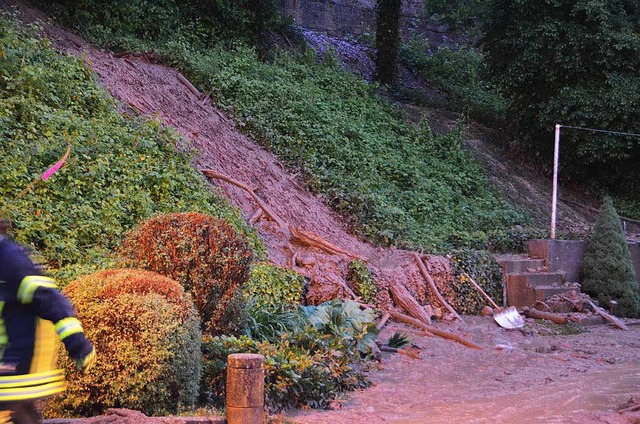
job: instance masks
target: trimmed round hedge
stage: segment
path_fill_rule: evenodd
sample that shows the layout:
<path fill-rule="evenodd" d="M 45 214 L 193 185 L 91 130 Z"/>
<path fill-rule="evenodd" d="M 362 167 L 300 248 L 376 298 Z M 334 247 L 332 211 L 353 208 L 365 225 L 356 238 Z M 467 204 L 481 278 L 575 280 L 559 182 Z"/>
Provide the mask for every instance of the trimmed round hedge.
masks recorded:
<path fill-rule="evenodd" d="M 107 408 L 128 408 L 141 411 L 148 415 L 159 415 L 174 413 L 195 403 L 197 399 L 202 366 L 201 347 L 201 335 L 197 313 L 191 299 L 178 282 L 149 271 L 125 269 L 98 272 L 74 281 L 64 288 L 64 292 L 74 304 L 85 331 L 94 344 L 98 355 L 97 363 L 89 372 L 82 374 L 75 370 L 75 365 L 65 354 L 61 355 L 68 382 L 67 392 L 47 402 L 44 413 L 48 416 L 64 417 L 101 415 Z"/>
<path fill-rule="evenodd" d="M 240 333 L 246 321 L 246 307 L 242 287 L 249 277 L 253 255 L 246 237 L 238 232 L 225 221 L 199 213 L 191 212 L 159 215 L 144 222 L 132 230 L 127 236 L 123 245 L 122 253 L 130 265 L 153 271 L 176 280 L 192 295 L 200 317 L 203 332 L 214 335 Z"/>

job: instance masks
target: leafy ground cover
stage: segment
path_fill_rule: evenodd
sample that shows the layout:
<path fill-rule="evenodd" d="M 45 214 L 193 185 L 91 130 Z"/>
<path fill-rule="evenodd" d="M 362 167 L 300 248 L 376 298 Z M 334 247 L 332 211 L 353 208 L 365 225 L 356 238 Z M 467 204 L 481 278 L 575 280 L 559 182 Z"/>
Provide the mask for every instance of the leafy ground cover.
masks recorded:
<path fill-rule="evenodd" d="M 80 60 L 59 55 L 32 30 L 18 29 L 14 23 L 5 17 L 0 17 L 0 165 L 3 171 L 0 177 L 0 194 L 3 209 L 13 221 L 15 239 L 33 249 L 65 282 L 79 274 L 81 269 L 98 269 L 112 261 L 109 252 L 120 243 L 124 234 L 140 220 L 162 212 L 200 211 L 228 220 L 243 233 L 251 233 L 238 215 L 220 196 L 212 194 L 205 180 L 191 167 L 189 155 L 181 152 L 180 137 L 172 130 L 161 126 L 159 122 L 126 117 L 116 111 L 115 103 L 98 85 L 92 72 Z M 41 182 L 19 199 L 15 197 L 64 153 L 69 144 L 71 148 L 71 155 L 65 166 L 46 182 Z M 260 242 L 255 235 L 251 235 L 253 246 L 259 246 Z"/>
<path fill-rule="evenodd" d="M 266 145 L 295 168 L 301 170 L 311 190 L 323 193 L 328 202 L 337 210 L 350 217 L 356 229 L 374 243 L 441 250 L 448 248 L 452 234 L 458 240 L 485 241 L 488 231 L 509 227 L 523 218 L 499 198 L 483 175 L 482 169 L 464 149 L 460 130 L 436 137 L 426 123 L 419 125 L 407 124 L 399 111 L 378 94 L 375 87 L 342 70 L 332 60 L 318 64 L 314 53 L 279 53 L 267 62 L 261 60 L 254 49 L 238 41 L 230 49 L 218 44 L 207 44 L 185 25 L 177 23 L 174 36 L 155 37 L 131 30 L 130 37 L 112 37 L 110 31 L 104 31 L 98 36 L 87 28 L 84 33 L 103 45 L 131 50 L 145 50 L 152 44 L 159 55 L 182 70 L 191 80 L 212 93 L 219 106 L 236 116 L 245 131 Z M 99 24 L 107 28 L 122 28 L 115 15 Z M 87 9 L 89 28 L 94 28 L 99 22 L 90 19 L 94 11 Z"/>

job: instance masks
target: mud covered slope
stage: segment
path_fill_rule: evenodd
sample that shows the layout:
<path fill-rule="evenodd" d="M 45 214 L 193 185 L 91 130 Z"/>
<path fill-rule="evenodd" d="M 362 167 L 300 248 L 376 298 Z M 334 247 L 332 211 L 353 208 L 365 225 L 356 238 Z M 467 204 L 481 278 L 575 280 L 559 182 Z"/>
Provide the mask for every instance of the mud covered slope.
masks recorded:
<path fill-rule="evenodd" d="M 254 224 L 266 245 L 270 262 L 284 266 L 291 266 L 311 280 L 308 302 L 316 303 L 336 297 L 350 297 L 345 279 L 348 265 L 353 256 L 364 257 L 376 274 L 379 285 L 379 303 L 384 308 L 393 306 L 387 289 L 390 282 L 395 279 L 403 283 L 422 304 L 429 303 L 427 286 L 416 264 L 413 253 L 394 249 L 380 249 L 366 243 L 351 235 L 341 218 L 324 203 L 321 196 L 314 196 L 268 152 L 236 130 L 233 123 L 202 96 L 197 94 L 177 71 L 151 62 L 148 57 L 118 57 L 107 51 L 95 49 L 82 39 L 55 26 L 40 12 L 22 0 L 1 0 L 0 7 L 18 7 L 22 21 L 28 22 L 40 21 L 44 31 L 58 50 L 81 58 L 95 70 L 99 81 L 120 103 L 123 112 L 149 115 L 176 129 L 197 152 L 193 164 L 199 169 L 211 169 L 249 186 L 289 226 L 310 232 L 353 255 L 330 254 L 320 249 L 291 241 L 286 231 L 264 215 Z M 243 213 L 248 220 L 257 212 L 258 206 L 245 190 L 217 179 L 212 180 Z M 448 272 L 448 261 L 440 257 L 429 257 L 431 271 L 438 284 L 446 287 L 451 278 Z M 295 265 L 295 258 L 300 259 L 301 266 Z"/>

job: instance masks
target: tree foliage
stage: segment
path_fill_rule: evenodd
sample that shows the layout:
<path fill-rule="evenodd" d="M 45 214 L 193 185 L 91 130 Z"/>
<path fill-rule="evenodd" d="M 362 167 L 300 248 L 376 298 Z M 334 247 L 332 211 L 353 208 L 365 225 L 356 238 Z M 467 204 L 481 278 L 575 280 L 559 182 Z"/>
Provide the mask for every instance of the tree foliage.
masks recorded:
<path fill-rule="evenodd" d="M 397 60 L 400 43 L 400 22 L 401 0 L 378 0 L 376 11 L 376 45 L 377 49 L 376 54 L 377 80 L 384 85 L 390 85 L 395 81 L 397 72 Z"/>
<path fill-rule="evenodd" d="M 611 299 L 618 302 L 615 312 L 621 316 L 636 317 L 640 311 L 640 297 L 638 293 L 638 286 L 627 242 L 617 213 L 610 198 L 606 198 L 590 239 L 583 262 L 583 278 L 582 289 L 587 293 L 597 298 L 601 305 L 606 306 Z"/>
<path fill-rule="evenodd" d="M 517 124 L 517 134 L 521 143 L 541 157 L 550 158 L 553 146 L 553 128 L 555 123 L 574 126 L 640 133 L 640 76 L 637 71 L 640 67 L 640 3 L 634 0 L 493 0 L 492 9 L 484 40 L 487 57 L 494 78 L 501 86 L 510 103 L 511 113 Z M 640 187 L 640 141 L 636 138 L 613 136 L 600 133 L 566 130 L 562 136 L 562 155 L 573 160 L 563 161 L 564 172 L 575 178 L 585 179 L 622 193 L 631 193 Z"/>

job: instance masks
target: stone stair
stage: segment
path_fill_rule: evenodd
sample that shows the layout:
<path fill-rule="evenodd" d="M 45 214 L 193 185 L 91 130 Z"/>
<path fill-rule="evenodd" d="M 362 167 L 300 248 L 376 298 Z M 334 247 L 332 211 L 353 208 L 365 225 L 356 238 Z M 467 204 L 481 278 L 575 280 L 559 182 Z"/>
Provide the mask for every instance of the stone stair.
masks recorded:
<path fill-rule="evenodd" d="M 508 306 L 522 307 L 532 306 L 539 300 L 558 294 L 566 293 L 571 291 L 580 292 L 579 284 L 572 282 L 567 282 L 566 273 L 561 271 L 548 271 L 547 258 L 535 257 L 535 249 L 530 249 L 529 255 L 498 255 L 494 258 L 501 266 L 505 275 L 506 287 L 506 302 Z"/>

